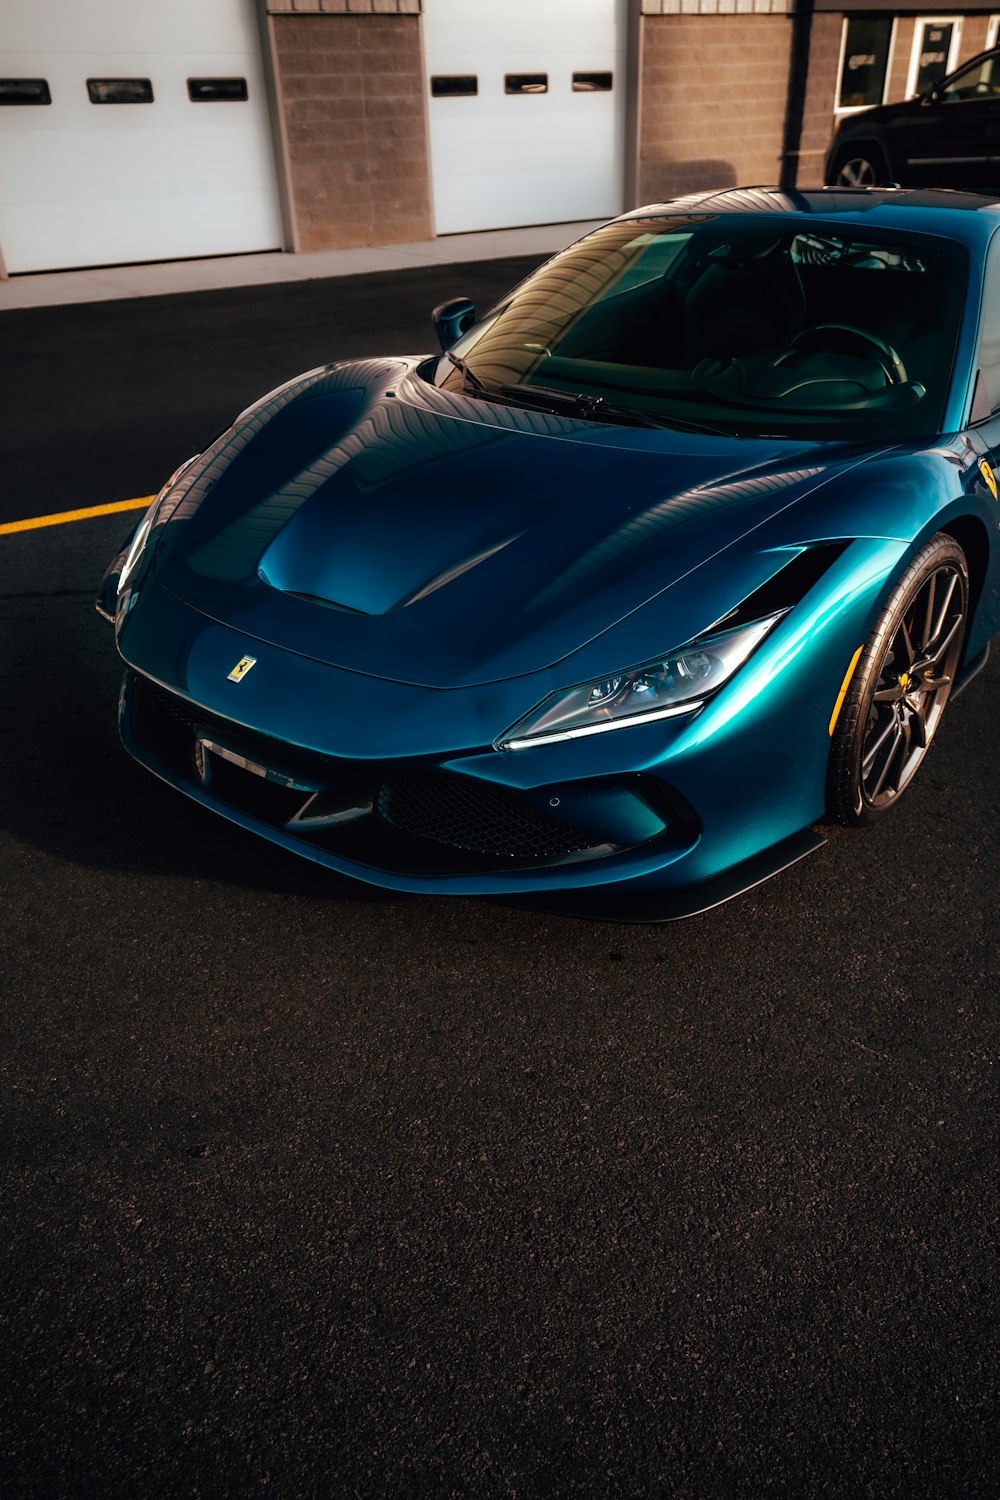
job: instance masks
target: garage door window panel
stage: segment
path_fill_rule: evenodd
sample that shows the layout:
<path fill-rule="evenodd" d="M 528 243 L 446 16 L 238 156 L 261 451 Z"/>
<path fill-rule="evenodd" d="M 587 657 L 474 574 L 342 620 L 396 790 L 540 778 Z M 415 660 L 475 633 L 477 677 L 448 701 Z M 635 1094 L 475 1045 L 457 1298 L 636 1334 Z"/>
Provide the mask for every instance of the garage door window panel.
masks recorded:
<path fill-rule="evenodd" d="M 528 95 L 543 94 L 548 92 L 548 75 L 543 73 L 534 73 L 530 74 L 505 74 L 505 94 L 512 95 Z"/>
<path fill-rule="evenodd" d="M 431 96 L 437 98 L 464 97 L 473 97 L 478 95 L 478 75 L 436 75 L 431 77 Z"/>
<path fill-rule="evenodd" d="M 0 79 L 0 105 L 24 106 L 51 105 L 51 96 L 47 79 L 19 79 Z"/>
<path fill-rule="evenodd" d="M 613 77 L 612 72 L 574 72 L 572 76 L 572 91 L 589 93 L 596 92 L 611 92 L 613 85 Z"/>
<path fill-rule="evenodd" d="M 188 78 L 187 83 L 188 95 L 191 102 L 245 102 L 249 98 L 246 78 Z"/>
<path fill-rule="evenodd" d="M 136 104 L 153 104 L 154 96 L 151 81 L 147 78 L 121 79 L 100 79 L 88 78 L 87 83 L 88 95 L 91 103 L 99 105 Z"/>

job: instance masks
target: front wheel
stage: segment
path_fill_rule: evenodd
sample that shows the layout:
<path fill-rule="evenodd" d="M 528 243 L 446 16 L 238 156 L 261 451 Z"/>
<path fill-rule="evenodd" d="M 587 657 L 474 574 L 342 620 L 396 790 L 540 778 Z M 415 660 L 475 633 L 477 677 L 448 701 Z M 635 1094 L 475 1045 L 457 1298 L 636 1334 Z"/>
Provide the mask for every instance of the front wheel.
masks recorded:
<path fill-rule="evenodd" d="M 838 153 L 831 174 L 832 185 L 847 188 L 862 188 L 873 187 L 889 182 L 890 176 L 887 165 L 877 147 L 860 146 L 852 149 L 848 148 Z"/>
<path fill-rule="evenodd" d="M 828 779 L 828 804 L 831 817 L 839 823 L 861 825 L 873 822 L 897 802 L 919 768 L 943 715 L 960 663 L 968 610 L 968 570 L 963 552 L 949 536 L 939 533 L 919 552 L 887 600 L 872 635 L 863 650 L 833 729 Z"/>

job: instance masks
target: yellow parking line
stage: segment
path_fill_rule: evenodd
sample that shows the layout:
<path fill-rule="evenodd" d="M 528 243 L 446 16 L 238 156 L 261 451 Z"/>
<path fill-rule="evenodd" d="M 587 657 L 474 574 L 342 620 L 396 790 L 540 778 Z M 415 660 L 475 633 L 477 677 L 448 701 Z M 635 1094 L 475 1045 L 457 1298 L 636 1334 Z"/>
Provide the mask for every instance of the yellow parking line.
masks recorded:
<path fill-rule="evenodd" d="M 86 508 L 41 516 L 18 521 L 0 524 L 0 535 L 7 534 L 67 523 L 115 513 L 149 507 L 154 496 L 143 497 Z"/>

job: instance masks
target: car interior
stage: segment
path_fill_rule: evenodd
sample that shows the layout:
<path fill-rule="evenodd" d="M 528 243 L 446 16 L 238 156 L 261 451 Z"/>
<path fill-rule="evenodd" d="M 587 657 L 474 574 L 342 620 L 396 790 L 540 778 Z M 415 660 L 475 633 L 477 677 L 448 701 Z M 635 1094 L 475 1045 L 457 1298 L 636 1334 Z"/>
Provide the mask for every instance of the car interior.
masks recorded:
<path fill-rule="evenodd" d="M 633 235 L 632 242 L 605 247 L 585 241 L 536 275 L 467 347 L 468 361 L 482 381 L 518 382 L 520 386 L 583 392 L 669 417 L 669 409 L 744 429 L 763 416 L 772 428 L 777 415 L 796 428 L 858 424 L 865 430 L 879 418 L 892 417 L 915 434 L 932 428 L 947 391 L 966 279 L 958 247 L 922 236 L 862 234 L 832 226 L 770 228 L 753 219 L 686 226 L 678 233 Z"/>

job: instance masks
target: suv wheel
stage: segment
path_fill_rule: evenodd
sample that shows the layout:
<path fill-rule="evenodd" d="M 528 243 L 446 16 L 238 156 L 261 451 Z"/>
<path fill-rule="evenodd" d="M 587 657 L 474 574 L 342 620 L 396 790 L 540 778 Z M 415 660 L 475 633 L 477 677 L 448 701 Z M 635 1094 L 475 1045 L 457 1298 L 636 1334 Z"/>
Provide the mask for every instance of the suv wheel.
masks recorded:
<path fill-rule="evenodd" d="M 891 177 L 886 160 L 878 148 L 865 145 L 852 148 L 848 147 L 838 153 L 831 171 L 832 184 L 839 187 L 854 188 L 874 187 L 889 182 Z"/>

